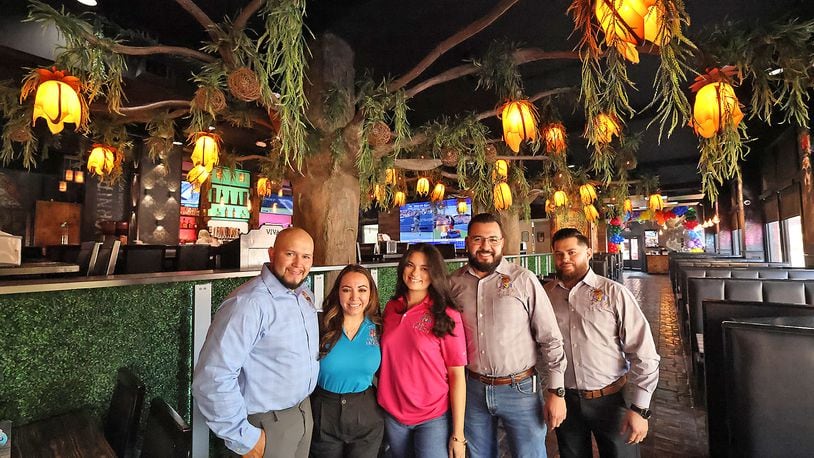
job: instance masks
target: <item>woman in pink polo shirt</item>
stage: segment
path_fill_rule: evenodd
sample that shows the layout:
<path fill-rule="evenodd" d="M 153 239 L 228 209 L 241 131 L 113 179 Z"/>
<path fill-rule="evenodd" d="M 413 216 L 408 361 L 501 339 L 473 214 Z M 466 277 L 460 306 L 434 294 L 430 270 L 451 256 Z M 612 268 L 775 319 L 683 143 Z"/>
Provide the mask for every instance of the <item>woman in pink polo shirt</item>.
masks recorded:
<path fill-rule="evenodd" d="M 382 359 L 379 382 L 378 401 L 386 412 L 385 431 L 392 457 L 415 457 L 423 458 L 464 457 L 466 440 L 464 434 L 466 344 L 460 312 L 450 297 L 444 261 L 438 250 L 431 245 L 417 244 L 410 247 L 399 262 L 395 294 L 385 307 L 383 318 L 383 332 L 381 341 Z"/>

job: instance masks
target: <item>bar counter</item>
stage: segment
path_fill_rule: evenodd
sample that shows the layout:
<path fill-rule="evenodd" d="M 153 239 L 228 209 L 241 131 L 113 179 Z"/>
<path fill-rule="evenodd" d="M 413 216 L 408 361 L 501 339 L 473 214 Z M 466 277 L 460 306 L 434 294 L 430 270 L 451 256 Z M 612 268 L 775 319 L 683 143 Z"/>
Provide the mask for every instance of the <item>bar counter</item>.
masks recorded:
<path fill-rule="evenodd" d="M 193 363 L 205 337 L 212 314 L 231 291 L 259 273 L 259 269 L 176 272 L 0 282 L 0 394 L 0 417 L 21 424 L 74 409 L 85 408 L 100 416 L 107 408 L 118 367 L 127 367 L 140 376 L 147 388 L 146 399 L 161 397 L 174 406 L 187 421 L 191 421 L 191 382 Z M 371 270 L 383 301 L 394 293 L 397 262 L 365 264 Z M 538 275 L 546 275 L 554 269 L 550 253 L 505 257 L 527 267 Z M 329 272 L 341 270 L 344 266 L 313 267 L 307 279 L 319 304 L 329 288 L 325 278 Z M 465 258 L 446 261 L 450 272 L 466 263 Z"/>

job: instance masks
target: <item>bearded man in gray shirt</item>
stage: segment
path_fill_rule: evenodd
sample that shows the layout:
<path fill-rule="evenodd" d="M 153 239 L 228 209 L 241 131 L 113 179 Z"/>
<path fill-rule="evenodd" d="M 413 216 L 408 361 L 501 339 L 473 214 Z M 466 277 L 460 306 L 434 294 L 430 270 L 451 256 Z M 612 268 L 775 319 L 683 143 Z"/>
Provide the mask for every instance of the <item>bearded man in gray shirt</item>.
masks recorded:
<path fill-rule="evenodd" d="M 589 267 L 589 260 L 592 254 L 587 238 L 574 228 L 565 228 L 558 231 L 551 238 L 558 278 L 544 287 L 551 300 L 564 341 L 568 365 L 565 375 L 566 400 L 569 416 L 556 431 L 560 453 L 563 458 L 592 456 L 591 433 L 594 437 L 601 457 L 640 457 L 639 443 L 647 436 L 650 400 L 658 382 L 659 359 L 649 326 L 633 294 L 621 284 L 595 274 Z M 627 383 L 627 401 L 622 391 Z"/>
<path fill-rule="evenodd" d="M 526 269 L 502 258 L 504 235 L 500 222 L 494 215 L 483 213 L 471 218 L 466 240 L 469 262 L 450 277 L 450 285 L 454 300 L 463 310 L 462 315 L 469 357 L 465 419 L 465 434 L 471 458 L 497 457 L 497 421 L 502 421 L 513 457 L 545 457 L 546 424 L 553 429 L 558 427 L 566 416 L 563 379 L 566 366 L 562 340 L 550 302 L 536 276 Z M 535 368 L 539 353 L 548 381 L 544 405 Z"/>

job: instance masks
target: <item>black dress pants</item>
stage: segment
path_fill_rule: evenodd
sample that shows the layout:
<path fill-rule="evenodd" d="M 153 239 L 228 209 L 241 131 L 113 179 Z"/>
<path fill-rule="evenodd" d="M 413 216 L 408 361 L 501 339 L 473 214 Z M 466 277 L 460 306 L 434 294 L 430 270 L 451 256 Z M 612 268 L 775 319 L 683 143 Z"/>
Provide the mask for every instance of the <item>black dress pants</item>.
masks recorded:
<path fill-rule="evenodd" d="M 638 444 L 627 444 L 628 434 L 620 434 L 623 420 L 628 410 L 621 391 L 617 393 L 590 400 L 584 399 L 575 391 L 566 390 L 566 398 L 567 416 L 561 425 L 555 430 L 557 437 L 561 458 L 590 458 L 592 454 L 591 433 L 596 441 L 600 457 L 605 458 L 621 457 L 636 458 L 640 457 L 640 450 Z"/>
<path fill-rule="evenodd" d="M 375 389 L 371 387 L 361 393 L 341 394 L 332 393 L 317 387 L 311 398 L 314 426 L 313 436 L 311 444 L 310 458 L 340 458 L 344 457 L 361 458 L 377 458 L 384 433 L 384 419 L 382 411 L 377 402 Z"/>

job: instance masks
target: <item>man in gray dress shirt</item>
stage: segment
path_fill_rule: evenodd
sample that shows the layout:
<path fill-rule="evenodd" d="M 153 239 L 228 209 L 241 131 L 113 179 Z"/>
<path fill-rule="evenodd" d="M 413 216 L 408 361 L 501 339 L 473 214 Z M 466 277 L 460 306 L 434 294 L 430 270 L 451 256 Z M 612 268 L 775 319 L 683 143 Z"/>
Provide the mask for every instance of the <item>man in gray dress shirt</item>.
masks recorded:
<path fill-rule="evenodd" d="M 472 218 L 468 226 L 467 246 L 469 262 L 451 276 L 450 282 L 453 298 L 463 310 L 462 315 L 469 357 L 465 423 L 465 434 L 471 457 L 497 457 L 497 421 L 502 420 L 513 457 L 545 457 L 546 423 L 551 428 L 557 428 L 565 417 L 563 378 L 566 365 L 562 340 L 551 305 L 537 277 L 527 269 L 502 258 L 504 235 L 498 219 L 494 215 L 483 213 Z M 544 406 L 535 368 L 540 352 L 547 382 Z"/>
<path fill-rule="evenodd" d="M 650 399 L 658 383 L 658 369 L 659 359 L 648 323 L 632 293 L 622 285 L 593 273 L 588 264 L 592 254 L 587 238 L 576 229 L 566 228 L 555 232 L 552 242 L 558 278 L 544 287 L 551 300 L 563 338 L 568 365 L 565 375 L 566 401 L 569 416 L 556 431 L 560 453 L 563 458 L 592 456 L 591 433 L 595 437 L 600 456 L 639 457 L 639 443 L 647 436 Z M 622 389 L 627 385 L 627 402 Z"/>

